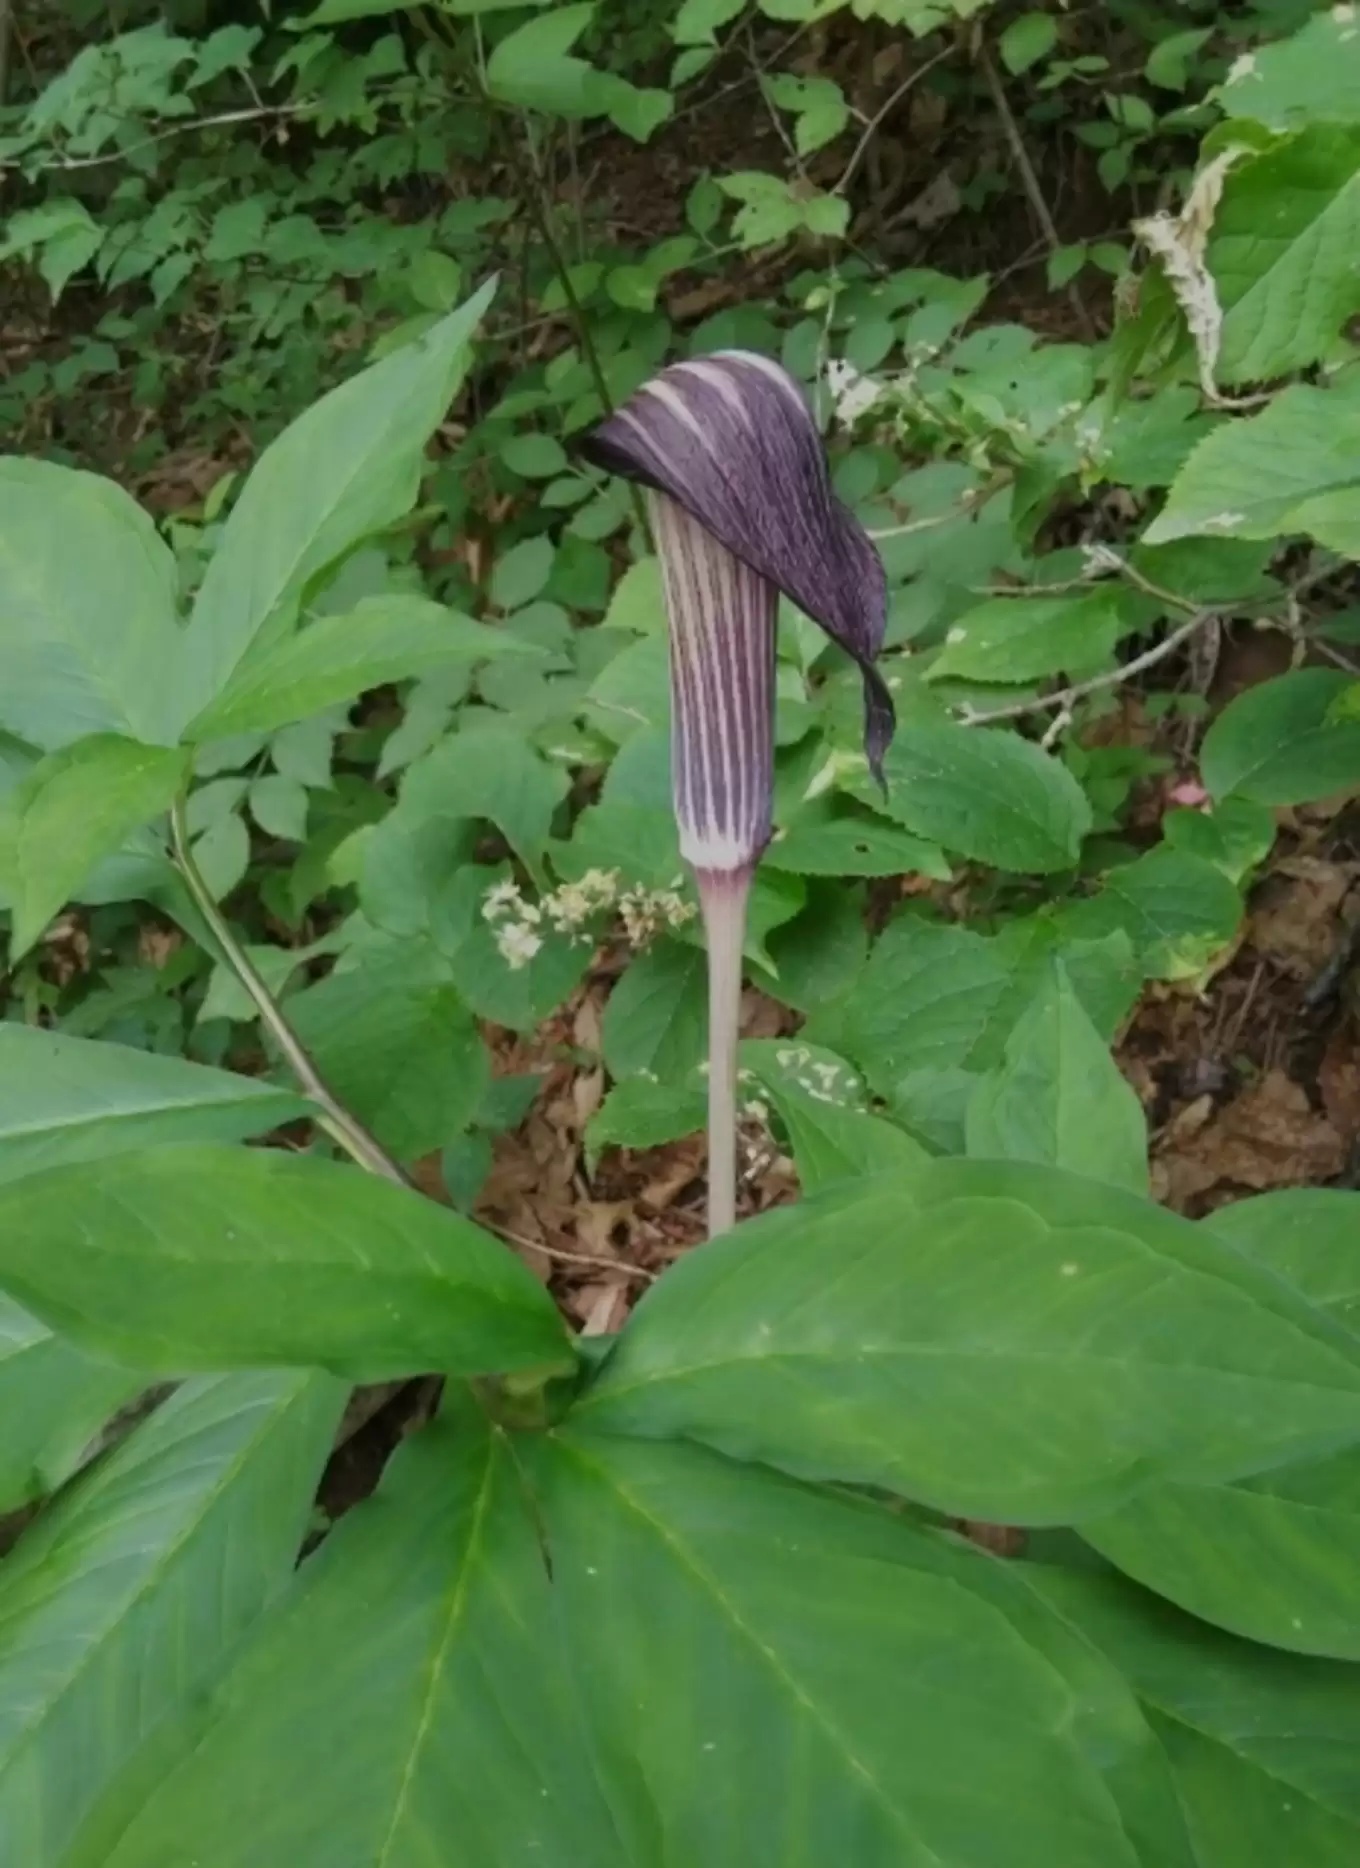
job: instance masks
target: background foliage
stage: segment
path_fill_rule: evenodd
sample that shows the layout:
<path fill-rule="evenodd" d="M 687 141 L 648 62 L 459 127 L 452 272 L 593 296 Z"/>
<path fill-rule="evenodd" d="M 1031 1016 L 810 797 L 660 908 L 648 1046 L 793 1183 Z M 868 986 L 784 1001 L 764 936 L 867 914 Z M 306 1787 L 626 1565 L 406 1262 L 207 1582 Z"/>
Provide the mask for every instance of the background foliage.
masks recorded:
<path fill-rule="evenodd" d="M 1155 1206 L 1148 1107 L 1110 1053 L 1137 1008 L 1210 1004 L 1260 891 L 1301 848 L 1299 810 L 1360 791 L 1355 561 L 1360 557 L 1360 19 L 1354 6 L 787 0 L 574 4 L 13 0 L 0 8 L 0 420 L 0 890 L 8 921 L 0 1084 L 0 1565 L 0 1855 L 35 1868 L 499 1862 L 907 1862 L 1333 1868 L 1360 1840 L 1355 1198 L 1338 1163 L 1312 1189 Z M 882 796 L 859 755 L 858 674 L 789 606 L 781 619 L 776 830 L 753 901 L 743 1079 L 751 1207 L 781 1207 L 690 1253 L 704 1037 L 704 956 L 669 808 L 665 642 L 658 571 L 629 491 L 579 464 L 576 437 L 668 360 L 736 344 L 780 358 L 824 421 L 838 491 L 878 540 L 890 581 L 887 676 L 902 719 Z M 650 1262 L 615 1249 L 639 1204 L 663 1215 Z M 360 1481 L 339 1484 L 345 1449 L 376 1406 Z M 678 1257 L 633 1318 L 626 1298 Z"/>

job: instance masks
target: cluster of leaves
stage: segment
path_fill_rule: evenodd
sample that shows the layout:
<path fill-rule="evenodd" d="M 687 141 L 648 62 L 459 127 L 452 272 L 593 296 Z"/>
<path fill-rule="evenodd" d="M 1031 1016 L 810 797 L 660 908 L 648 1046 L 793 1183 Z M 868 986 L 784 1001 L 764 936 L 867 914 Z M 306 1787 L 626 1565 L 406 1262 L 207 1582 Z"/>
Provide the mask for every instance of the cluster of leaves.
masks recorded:
<path fill-rule="evenodd" d="M 1146 979 L 1197 981 L 1231 944 L 1280 806 L 1360 786 L 1358 683 L 1343 667 L 1303 666 L 1230 704 L 1202 741 L 1202 804 L 1167 812 L 1151 848 L 1126 826 L 1129 788 L 1163 763 L 1089 733 L 1127 674 L 1220 620 L 1249 619 L 1312 643 L 1305 603 L 1360 559 L 1360 381 L 1352 341 L 1360 17 L 1337 5 L 1225 69 L 1184 209 L 1143 223 L 1150 260 L 1108 344 L 1042 343 L 1020 325 L 978 322 L 989 283 L 838 256 L 680 333 L 657 304 L 670 272 L 712 264 L 724 197 L 752 242 L 751 190 L 701 185 L 668 256 L 569 252 L 535 305 L 576 321 L 561 349 L 507 373 L 489 286 L 455 307 L 477 249 L 431 253 L 425 299 L 389 266 L 336 319 L 381 349 L 167 536 L 113 483 L 48 459 L 0 461 L 0 891 L 8 911 L 13 1016 L 0 1035 L 0 1510 L 59 1490 L 0 1568 L 0 1853 L 31 1868 L 394 1868 L 469 1848 L 479 1861 L 790 1863 L 831 1846 L 867 1865 L 1050 1861 L 1080 1868 L 1333 1868 L 1358 1842 L 1360 1375 L 1351 1261 L 1359 1195 L 1268 1195 L 1192 1225 L 1148 1204 L 1145 1121 L 1107 1046 Z M 748 1100 L 794 1157 L 806 1199 L 686 1256 L 612 1342 L 585 1353 L 527 1269 L 469 1219 L 327 1157 L 332 1141 L 411 1164 L 436 1151 L 464 1208 L 534 1085 L 491 1077 L 482 1024 L 530 1032 L 585 978 L 601 940 L 635 952 L 608 1000 L 592 1151 L 688 1134 L 702 1118 L 703 961 L 668 804 L 667 687 L 658 571 L 625 493 L 572 462 L 572 436 L 664 359 L 732 342 L 775 354 L 839 420 L 836 487 L 878 537 L 891 584 L 888 677 L 901 715 L 883 797 L 863 766 L 857 676 L 797 613 L 780 630 L 776 836 L 755 885 L 747 971 L 803 1028 L 744 1048 Z M 397 138 L 425 133 L 418 100 L 470 42 L 466 121 L 489 148 L 497 106 L 528 112 L 538 153 L 563 120 L 645 134 L 662 104 L 612 67 L 584 6 L 523 14 L 449 5 L 438 53 L 402 39 Z M 349 1383 L 433 1371 L 449 1377 L 444 1410 L 299 1572 L 294 1564 Z M 255 53 L 227 28 L 194 40 L 143 27 L 134 90 L 99 120 L 87 71 L 59 108 L 67 161 L 158 133 Z M 30 221 L 9 239 L 66 279 L 114 263 L 136 214 L 100 222 L 69 269 Z M 738 8 L 687 2 L 669 23 L 694 80 Z M 100 1464 L 88 1448 L 109 1414 L 165 1376 L 178 1390 Z M 950 885 L 967 925 L 908 900 L 867 914 L 869 891 L 908 872 Z M 1000 1564 L 947 1529 L 958 1518 L 1034 1527 L 1026 1561 Z M 276 254 L 213 287 L 249 358 L 251 293 L 277 285 Z M 812 153 L 836 106 L 806 75 L 774 97 Z M 984 9 L 880 0 L 853 10 L 924 32 Z M 329 0 L 294 38 L 314 59 L 372 5 Z M 1022 16 L 997 41 L 1011 74 L 1056 58 L 1066 23 L 1029 59 Z M 244 1141 L 311 1120 L 309 1152 Z M 292 1086 L 299 1038 L 320 1076 Z M 364 1125 L 336 1130 L 323 1087 Z M 835 13 L 767 0 L 772 18 Z"/>

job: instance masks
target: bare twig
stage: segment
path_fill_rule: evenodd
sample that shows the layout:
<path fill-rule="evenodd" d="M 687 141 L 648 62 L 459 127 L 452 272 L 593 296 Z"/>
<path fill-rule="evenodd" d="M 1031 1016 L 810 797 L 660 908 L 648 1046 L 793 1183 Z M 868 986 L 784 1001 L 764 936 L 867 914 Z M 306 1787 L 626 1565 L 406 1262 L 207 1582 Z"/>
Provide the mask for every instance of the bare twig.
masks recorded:
<path fill-rule="evenodd" d="M 955 48 L 951 44 L 911 72 L 894 90 L 868 121 L 832 193 L 843 194 L 857 171 L 882 123 L 901 100 L 936 67 L 952 54 Z"/>
<path fill-rule="evenodd" d="M 963 493 L 956 504 L 943 512 L 889 527 L 872 530 L 869 535 L 876 542 L 935 529 L 970 515 L 1013 482 L 1014 474 L 1008 469 L 994 475 L 981 486 Z"/>
<path fill-rule="evenodd" d="M 1008 100 L 989 47 L 983 40 L 978 47 L 978 64 L 999 117 L 1022 186 L 1038 224 L 1051 252 L 1057 252 L 1063 244 Z M 1094 320 L 1074 282 L 1069 282 L 1067 296 L 1087 340 L 1095 342 L 1099 335 Z"/>
<path fill-rule="evenodd" d="M 1071 711 L 1075 704 L 1093 694 L 1121 684 L 1163 661 L 1199 629 L 1223 614 L 1219 609 L 1206 609 L 1195 612 L 1158 644 L 1126 664 L 1040 697 L 981 712 L 964 709 L 962 724 L 973 726 L 1021 718 L 1058 709 L 1060 718 L 1065 714 L 1070 722 Z M 1052 743 L 1046 733 L 1045 744 Z"/>
<path fill-rule="evenodd" d="M 143 150 L 175 138 L 209 129 L 257 121 L 304 118 L 316 112 L 319 107 L 314 101 L 289 104 L 243 108 L 176 124 L 129 145 L 122 145 L 85 157 L 56 157 L 37 165 L 36 173 L 80 171 L 127 159 Z M 0 32 L 3 28 L 5 0 L 0 0 Z"/>
<path fill-rule="evenodd" d="M 197 907 L 236 976 L 307 1096 L 318 1106 L 317 1125 L 356 1162 L 378 1176 L 405 1187 L 412 1186 L 408 1176 L 366 1129 L 344 1108 L 325 1083 L 314 1062 L 297 1037 L 220 910 L 192 855 L 188 833 L 183 795 L 172 806 L 170 823 L 173 858 Z"/>

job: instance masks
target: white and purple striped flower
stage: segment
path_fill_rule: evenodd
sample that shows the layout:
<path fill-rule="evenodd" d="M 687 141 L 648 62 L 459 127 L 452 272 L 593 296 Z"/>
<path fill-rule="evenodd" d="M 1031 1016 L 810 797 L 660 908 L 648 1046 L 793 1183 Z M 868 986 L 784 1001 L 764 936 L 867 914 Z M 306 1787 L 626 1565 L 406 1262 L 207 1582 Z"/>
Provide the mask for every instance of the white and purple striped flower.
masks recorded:
<path fill-rule="evenodd" d="M 776 611 L 782 591 L 857 661 L 864 683 L 866 754 L 877 777 L 895 724 L 891 697 L 873 663 L 883 644 L 886 604 L 883 568 L 869 537 L 832 493 L 822 441 L 800 390 L 779 364 L 752 352 L 728 351 L 671 366 L 645 384 L 585 440 L 587 460 L 647 487 L 670 624 L 673 794 L 682 852 L 696 872 L 708 938 L 710 973 L 710 1231 L 732 1223 L 735 1167 L 735 1061 L 746 901 L 752 873 L 771 835 L 774 748 Z"/>

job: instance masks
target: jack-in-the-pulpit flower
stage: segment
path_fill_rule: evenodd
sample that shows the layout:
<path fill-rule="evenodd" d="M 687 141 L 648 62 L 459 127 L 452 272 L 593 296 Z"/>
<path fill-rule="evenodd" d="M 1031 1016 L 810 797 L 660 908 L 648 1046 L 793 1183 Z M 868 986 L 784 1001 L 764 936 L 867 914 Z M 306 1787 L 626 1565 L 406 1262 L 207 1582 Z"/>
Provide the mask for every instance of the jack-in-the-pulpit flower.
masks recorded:
<path fill-rule="evenodd" d="M 774 759 L 776 611 L 782 591 L 857 661 L 864 683 L 866 754 L 877 777 L 894 727 L 892 700 L 873 663 L 883 643 L 886 604 L 883 568 L 871 540 L 832 492 L 823 444 L 802 393 L 780 365 L 755 353 L 728 351 L 671 366 L 645 384 L 587 438 L 582 450 L 589 461 L 646 487 L 670 625 L 673 793 L 682 853 L 696 872 L 709 953 L 709 1225 L 714 1234 L 732 1223 L 735 1207 L 735 1079 L 744 930 L 751 875 L 771 835 Z"/>

